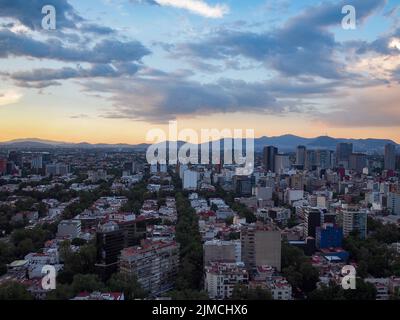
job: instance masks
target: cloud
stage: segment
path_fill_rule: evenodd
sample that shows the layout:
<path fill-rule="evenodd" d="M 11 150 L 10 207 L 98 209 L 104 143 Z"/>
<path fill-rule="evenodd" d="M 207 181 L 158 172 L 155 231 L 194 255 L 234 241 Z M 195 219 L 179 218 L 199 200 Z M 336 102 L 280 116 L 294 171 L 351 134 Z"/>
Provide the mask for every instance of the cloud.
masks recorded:
<path fill-rule="evenodd" d="M 208 5 L 205 1 L 201 0 L 131 0 L 131 2 L 138 3 L 144 3 L 152 5 L 166 6 L 173 7 L 186 10 L 195 14 L 200 15 L 204 17 L 211 18 L 221 18 L 229 12 L 229 7 L 225 4 Z"/>
<path fill-rule="evenodd" d="M 16 85 L 24 87 L 36 88 L 34 87 L 43 88 L 49 86 L 59 85 L 59 80 L 77 79 L 102 77 L 107 78 L 113 78 L 123 76 L 133 76 L 139 69 L 139 65 L 132 63 L 117 63 L 115 64 L 95 64 L 86 69 L 81 67 L 73 68 L 69 67 L 65 67 L 58 69 L 51 69 L 47 68 L 37 69 L 30 71 L 24 71 L 12 73 L 0 73 L 1 75 L 5 75 L 16 82 Z"/>
<path fill-rule="evenodd" d="M 180 117 L 219 113 L 245 112 L 272 113 L 279 113 L 284 112 L 284 106 L 280 105 L 270 93 L 262 82 L 248 82 L 236 80 L 220 79 L 214 83 L 201 83 L 187 78 L 179 74 L 159 75 L 152 76 L 143 76 L 135 78 L 135 82 L 120 78 L 109 81 L 87 81 L 81 84 L 90 92 L 101 92 L 107 94 L 115 106 L 103 116 L 110 118 L 124 118 L 154 122 L 163 122 Z"/>
<path fill-rule="evenodd" d="M 18 34 L 4 29 L 0 31 L 0 46 L 2 49 L 0 52 L 0 58 L 7 58 L 10 56 L 22 56 L 43 59 L 57 60 L 67 62 L 84 62 L 105 64 L 115 61 L 124 62 L 133 61 L 137 61 L 146 55 L 150 54 L 150 51 L 137 41 L 132 41 L 124 42 L 113 39 L 105 39 L 97 43 L 92 47 L 87 46 L 85 47 L 80 46 L 76 47 L 66 46 L 60 39 L 54 38 L 44 41 L 36 40 L 31 37 L 24 34 Z"/>
<path fill-rule="evenodd" d="M 286 22 L 283 26 L 271 30 L 259 32 L 249 31 L 241 31 L 229 29 L 220 29 L 210 34 L 199 41 L 177 44 L 172 54 L 176 57 L 194 59 L 223 60 L 242 57 L 263 63 L 266 68 L 275 70 L 286 76 L 312 75 L 328 79 L 339 79 L 352 76 L 346 72 L 346 64 L 339 58 L 337 53 L 341 46 L 335 39 L 334 33 L 329 28 L 336 26 L 340 26 L 343 16 L 341 12 L 342 5 L 351 4 L 357 8 L 357 15 L 360 23 L 367 19 L 370 15 L 384 6 L 387 0 L 359 0 L 349 1 L 345 0 L 338 3 L 326 3 L 309 8 Z"/>
<path fill-rule="evenodd" d="M 57 14 L 57 28 L 61 29 L 64 28 L 75 28 L 77 23 L 84 20 L 66 0 L 28 0 L 30 1 L 22 0 L 0 0 L 0 17 L 12 18 L 33 30 L 41 29 L 41 23 L 44 16 L 42 13 L 42 8 L 46 5 L 52 5 L 55 7 Z"/>
<path fill-rule="evenodd" d="M 361 88 L 358 90 L 353 90 L 342 98 L 337 101 L 336 104 L 331 106 L 331 111 L 318 114 L 314 119 L 318 121 L 333 127 L 400 127 L 400 114 L 399 110 L 400 92 L 400 85 L 396 84 L 391 86 L 379 86 L 368 88 L 368 90 Z"/>
<path fill-rule="evenodd" d="M 0 91 L 0 106 L 4 106 L 16 103 L 22 98 L 22 94 L 14 90 L 4 90 Z"/>

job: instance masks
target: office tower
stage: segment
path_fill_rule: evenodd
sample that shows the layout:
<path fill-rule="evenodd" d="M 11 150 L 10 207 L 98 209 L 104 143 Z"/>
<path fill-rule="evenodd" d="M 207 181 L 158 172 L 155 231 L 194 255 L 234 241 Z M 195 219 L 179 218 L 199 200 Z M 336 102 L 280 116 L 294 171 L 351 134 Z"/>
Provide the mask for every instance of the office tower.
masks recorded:
<path fill-rule="evenodd" d="M 120 272 L 123 273 L 136 276 L 137 280 L 143 289 L 150 293 L 151 296 L 156 296 L 172 289 L 174 286 L 178 272 L 179 262 L 179 246 L 175 241 L 161 240 L 163 241 L 143 240 L 139 246 L 129 247 L 122 250 L 119 264 Z"/>
<path fill-rule="evenodd" d="M 367 235 L 367 212 L 363 210 L 346 208 L 342 212 L 342 217 L 343 233 L 345 237 L 349 236 L 351 233 L 356 232 L 361 239 L 365 239 Z"/>
<path fill-rule="evenodd" d="M 31 161 L 31 168 L 35 170 L 39 170 L 43 168 L 43 156 L 40 154 L 38 154 L 33 157 Z"/>
<path fill-rule="evenodd" d="M 349 160 L 350 156 L 353 152 L 353 144 L 351 143 L 338 143 L 336 149 L 336 164 L 343 167 L 347 169 L 349 165 Z"/>
<path fill-rule="evenodd" d="M 188 190 L 195 190 L 197 189 L 198 175 L 197 171 L 189 170 L 185 170 L 183 174 L 183 189 Z"/>
<path fill-rule="evenodd" d="M 343 231 L 341 227 L 338 227 L 333 224 L 329 223 L 324 223 L 321 227 L 317 227 L 316 232 L 316 245 L 318 249 L 333 248 L 337 248 L 342 246 L 343 235 Z"/>
<path fill-rule="evenodd" d="M 305 166 L 306 156 L 306 147 L 304 146 L 298 146 L 296 150 L 296 165 L 303 166 L 303 167 Z"/>
<path fill-rule="evenodd" d="M 322 169 L 328 169 L 332 168 L 333 164 L 333 152 L 329 150 L 317 150 L 316 153 L 316 166 Z"/>
<path fill-rule="evenodd" d="M 274 267 L 279 271 L 281 270 L 281 232 L 269 226 L 261 224 L 252 224 L 243 227 L 241 231 L 242 259 L 249 271 L 250 270 L 254 270 L 257 266 L 268 265 Z"/>
<path fill-rule="evenodd" d="M 204 260 L 204 265 L 207 266 L 210 262 L 214 261 L 225 262 L 236 262 L 236 246 L 234 241 L 226 241 L 214 239 L 215 240 L 206 241 L 203 246 Z"/>
<path fill-rule="evenodd" d="M 240 285 L 247 285 L 249 281 L 249 274 L 245 267 L 243 263 L 234 263 L 214 262 L 209 265 L 205 267 L 205 276 L 204 287 L 210 299 L 227 299 L 231 298 L 235 286 Z"/>
<path fill-rule="evenodd" d="M 304 221 L 305 219 L 304 236 L 307 237 L 311 237 L 315 238 L 316 236 L 316 231 L 317 227 L 320 227 L 323 220 L 323 214 L 321 210 L 317 208 L 309 207 L 304 210 Z"/>
<path fill-rule="evenodd" d="M 400 215 L 400 193 L 398 192 L 389 192 L 388 196 L 387 205 L 388 208 L 391 214 L 398 215 Z"/>
<path fill-rule="evenodd" d="M 7 170 L 7 160 L 5 159 L 0 158 L 0 175 L 6 174 Z"/>
<path fill-rule="evenodd" d="M 387 170 L 395 170 L 396 154 L 396 152 L 395 145 L 390 143 L 385 145 L 384 156 L 384 169 Z"/>
<path fill-rule="evenodd" d="M 103 279 L 107 279 L 111 274 L 117 270 L 120 251 L 124 248 L 137 245 L 146 237 L 147 225 L 152 222 L 152 219 L 120 220 L 118 218 L 110 217 L 110 221 L 98 228 L 96 235 L 97 258 L 96 269 Z"/>
<path fill-rule="evenodd" d="M 113 222 L 108 222 L 100 227 L 96 234 L 97 260 L 95 265 L 96 271 L 102 279 L 107 280 L 114 273 L 118 270 L 118 261 L 121 251 L 124 247 L 124 235 L 123 231 L 119 227 L 117 223 Z"/>
<path fill-rule="evenodd" d="M 307 150 L 306 153 L 305 165 L 305 169 L 310 170 L 315 170 L 315 169 L 317 166 L 317 154 L 315 150 Z"/>
<path fill-rule="evenodd" d="M 11 151 L 8 156 L 8 159 L 9 161 L 14 163 L 14 165 L 20 167 L 18 168 L 22 168 L 23 161 L 22 154 L 22 153 L 17 151 Z"/>
<path fill-rule="evenodd" d="M 250 177 L 246 176 L 234 176 L 233 181 L 235 188 L 236 193 L 241 196 L 251 196 L 252 194 L 252 182 Z"/>
<path fill-rule="evenodd" d="M 265 146 L 263 150 L 263 162 L 264 168 L 268 171 L 274 172 L 275 168 L 275 157 L 278 152 L 278 148 L 271 146 Z"/>
<path fill-rule="evenodd" d="M 359 153 L 352 153 L 349 158 L 349 169 L 360 173 L 364 171 L 363 170 L 367 165 L 367 158 L 365 154 Z"/>
<path fill-rule="evenodd" d="M 275 163 L 274 172 L 279 174 L 283 173 L 289 169 L 290 169 L 290 162 L 289 155 L 285 154 L 276 154 L 275 157 Z"/>
<path fill-rule="evenodd" d="M 46 172 L 46 175 L 65 175 L 69 173 L 69 165 L 62 164 L 56 163 L 58 164 L 47 164 L 45 168 Z"/>

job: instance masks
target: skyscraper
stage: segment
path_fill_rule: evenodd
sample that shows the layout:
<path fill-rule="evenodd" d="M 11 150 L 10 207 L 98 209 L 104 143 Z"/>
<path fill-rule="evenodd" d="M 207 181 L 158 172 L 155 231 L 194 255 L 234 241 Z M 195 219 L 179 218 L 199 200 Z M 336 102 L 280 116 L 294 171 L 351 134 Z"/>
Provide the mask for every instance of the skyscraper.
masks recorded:
<path fill-rule="evenodd" d="M 269 171 L 274 172 L 275 168 L 275 157 L 278 152 L 278 148 L 271 146 L 265 146 L 263 150 L 263 163 L 266 170 Z"/>
<path fill-rule="evenodd" d="M 362 172 L 365 167 L 366 167 L 367 163 L 367 159 L 365 154 L 359 153 L 352 153 L 349 158 L 349 169 L 353 170 L 357 172 Z"/>
<path fill-rule="evenodd" d="M 384 156 L 384 166 L 385 170 L 395 170 L 396 152 L 395 145 L 390 143 L 385 145 Z"/>
<path fill-rule="evenodd" d="M 348 168 L 349 164 L 349 160 L 350 156 L 353 152 L 353 144 L 351 143 L 338 143 L 336 149 L 336 157 L 337 165 L 339 166 L 343 166 L 344 168 Z"/>
<path fill-rule="evenodd" d="M 274 172 L 280 174 L 281 174 L 286 171 L 284 170 L 290 169 L 290 162 L 289 155 L 285 154 L 276 154 L 275 156 L 274 163 L 275 167 L 274 168 Z"/>
<path fill-rule="evenodd" d="M 305 165 L 306 157 L 306 147 L 304 146 L 298 146 L 296 152 L 296 165 L 303 166 Z"/>

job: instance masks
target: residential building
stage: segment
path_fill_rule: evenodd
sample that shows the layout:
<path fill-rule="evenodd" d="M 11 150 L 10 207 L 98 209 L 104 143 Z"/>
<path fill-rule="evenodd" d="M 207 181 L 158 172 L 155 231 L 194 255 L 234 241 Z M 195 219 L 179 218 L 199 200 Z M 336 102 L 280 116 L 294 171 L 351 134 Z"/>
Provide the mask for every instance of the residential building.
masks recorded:
<path fill-rule="evenodd" d="M 274 267 L 279 271 L 281 270 L 281 232 L 273 227 L 268 225 L 258 223 L 256 224 L 252 224 L 242 227 L 241 232 L 242 255 L 242 259 L 248 269 L 253 271 L 257 266 L 264 265 L 268 265 Z"/>
<path fill-rule="evenodd" d="M 58 224 L 58 228 L 57 237 L 60 238 L 65 238 L 74 239 L 79 237 L 81 233 L 81 221 L 79 220 L 63 220 Z"/>
<path fill-rule="evenodd" d="M 211 261 L 230 262 L 236 262 L 236 247 L 234 241 L 230 241 L 216 240 L 206 241 L 203 246 L 204 254 L 204 266 L 208 265 Z"/>
<path fill-rule="evenodd" d="M 210 299 L 228 299 L 232 297 L 233 290 L 235 286 L 240 284 L 247 285 L 249 280 L 249 275 L 243 263 L 234 263 L 218 262 L 214 262 L 209 265 L 205 267 L 205 282 L 204 280 L 205 291 L 207 292 Z"/>
<path fill-rule="evenodd" d="M 178 271 L 179 261 L 179 245 L 174 241 L 162 241 L 142 240 L 140 246 L 129 247 L 122 250 L 119 264 L 120 272 L 136 276 L 143 289 L 150 293 L 151 296 L 156 296 L 172 289 L 174 285 Z"/>
<path fill-rule="evenodd" d="M 391 214 L 396 215 L 400 215 L 400 192 L 389 192 L 387 200 L 387 206 Z"/>

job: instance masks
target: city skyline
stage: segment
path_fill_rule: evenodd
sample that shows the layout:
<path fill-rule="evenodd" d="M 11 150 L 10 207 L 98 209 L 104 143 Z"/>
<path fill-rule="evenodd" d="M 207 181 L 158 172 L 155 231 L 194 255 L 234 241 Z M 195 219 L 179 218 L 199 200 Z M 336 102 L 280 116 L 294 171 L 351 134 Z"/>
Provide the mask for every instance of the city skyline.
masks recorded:
<path fill-rule="evenodd" d="M 311 1 L 273 1 L 259 0 L 240 2 L 227 0 L 175 1 L 144 1 L 110 0 L 99 1 L 36 0 L 23 5 L 13 1 L 2 1 L 0 9 L 0 77 L 3 85 L 0 91 L 0 141 L 34 137 L 50 140 L 74 142 L 139 144 L 145 142 L 146 131 L 156 128 L 166 129 L 168 120 L 178 120 L 182 127 L 199 131 L 203 128 L 255 129 L 255 136 L 279 136 L 288 132 L 305 137 L 332 136 L 336 137 L 389 139 L 400 141 L 399 81 L 400 69 L 400 31 L 398 2 L 393 0 L 362 0 L 321 2 Z M 42 30 L 42 7 L 49 4 L 57 8 L 57 30 Z M 356 8 L 357 30 L 344 30 L 341 25 L 343 17 L 342 8 L 346 3 Z"/>

